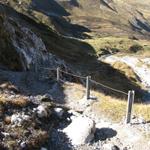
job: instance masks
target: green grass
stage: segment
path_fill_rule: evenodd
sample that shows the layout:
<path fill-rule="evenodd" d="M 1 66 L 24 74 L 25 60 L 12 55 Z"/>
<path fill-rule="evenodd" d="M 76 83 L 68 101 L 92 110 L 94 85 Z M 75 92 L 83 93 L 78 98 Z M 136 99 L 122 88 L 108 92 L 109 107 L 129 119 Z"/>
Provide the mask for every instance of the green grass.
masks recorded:
<path fill-rule="evenodd" d="M 126 53 L 132 53 L 130 54 L 134 53 L 129 49 L 135 45 L 138 45 L 142 47 L 142 50 L 138 50 L 140 51 L 136 53 L 138 54 L 147 56 L 150 56 L 150 42 L 146 40 L 136 40 L 130 39 L 127 37 L 112 37 L 111 36 L 109 37 L 96 38 L 83 40 L 92 46 L 98 55 L 99 54 L 100 54 L 103 49 L 114 51 L 112 50 L 119 50 L 119 52 Z"/>
<path fill-rule="evenodd" d="M 109 37 L 102 37 L 104 38 L 100 38 L 90 39 L 86 40 L 86 42 L 93 46 L 97 53 L 98 51 L 99 53 L 100 49 L 105 48 L 115 48 L 121 50 L 128 50 L 130 46 L 134 43 L 133 41 L 127 38 L 123 38 Z"/>

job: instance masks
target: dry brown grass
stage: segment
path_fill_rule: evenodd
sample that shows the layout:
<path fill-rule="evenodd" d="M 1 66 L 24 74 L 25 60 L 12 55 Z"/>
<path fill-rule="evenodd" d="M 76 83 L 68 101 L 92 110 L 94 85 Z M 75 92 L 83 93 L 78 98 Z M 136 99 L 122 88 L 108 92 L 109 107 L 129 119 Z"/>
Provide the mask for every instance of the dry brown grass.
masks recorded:
<path fill-rule="evenodd" d="M 101 113 L 105 116 L 113 121 L 120 121 L 125 118 L 127 106 L 127 97 L 123 99 L 112 98 L 112 97 L 104 95 L 104 94 L 96 92 L 94 92 L 94 96 L 95 94 L 97 98 L 98 96 L 99 101 L 96 103 L 95 103 L 94 107 L 97 112 Z M 143 118 L 147 121 L 149 121 L 150 119 L 150 105 L 142 104 L 142 103 L 140 104 L 134 103 L 133 107 L 133 111 L 132 114 Z"/>
<path fill-rule="evenodd" d="M 28 99 L 25 97 L 21 96 L 17 98 L 11 99 L 10 100 L 6 94 L 1 94 L 0 97 L 0 104 L 3 105 L 10 105 L 18 107 L 26 107 L 29 103 Z"/>
<path fill-rule="evenodd" d="M 25 98 L 20 97 L 20 98 L 15 99 L 9 102 L 12 104 L 12 105 L 20 107 L 24 107 L 28 105 L 29 103 L 29 101 Z"/>
<path fill-rule="evenodd" d="M 133 110 L 133 111 L 135 114 L 135 115 L 143 117 L 146 121 L 150 121 L 150 105 L 146 104 L 141 104 L 143 103 L 139 104 L 135 104 Z"/>
<path fill-rule="evenodd" d="M 92 110 L 96 112 L 99 116 L 106 118 L 115 122 L 119 122 L 125 119 L 127 106 L 127 97 L 126 95 L 123 99 L 115 98 L 112 97 L 96 91 L 91 90 L 91 95 L 97 98 L 97 101 L 94 102 L 92 106 Z M 137 116 L 140 117 L 140 116 L 144 118 L 147 122 L 148 121 L 150 120 L 150 105 L 142 104 L 137 104 L 137 103 L 133 105 L 133 112 L 132 114 Z M 77 84 L 73 83 L 71 88 L 75 90 L 74 91 L 76 96 L 76 98 L 74 98 L 72 94 L 72 99 L 74 100 L 78 99 L 79 100 L 81 99 L 80 95 L 85 95 L 85 87 L 79 84 Z M 68 85 L 64 85 L 64 90 L 68 89 L 70 88 L 69 83 Z"/>
<path fill-rule="evenodd" d="M 48 132 L 41 129 L 36 129 L 29 137 L 29 138 L 26 143 L 27 145 L 27 149 L 30 150 L 36 149 L 36 150 L 40 149 L 41 146 L 47 142 L 45 141 L 48 141 L 49 136 Z M 16 150 L 17 148 L 18 143 L 16 142 L 19 140 L 15 140 L 18 139 L 20 137 L 24 136 L 26 129 L 25 131 L 24 127 L 15 127 L 17 128 L 10 129 L 10 131 L 8 132 L 13 133 L 11 132 L 16 133 L 15 136 L 15 137 L 16 139 L 9 138 L 5 141 L 5 144 L 9 146 L 7 147 L 10 149 Z"/>
<path fill-rule="evenodd" d="M 113 98 L 109 96 L 107 96 L 101 93 L 95 92 L 94 91 L 94 95 L 98 98 L 98 102 L 96 102 L 93 106 L 96 112 L 101 115 L 105 118 L 107 118 L 113 121 L 118 122 L 122 120 L 125 116 L 126 110 L 126 103 L 124 98 L 124 100 Z"/>
<path fill-rule="evenodd" d="M 116 62 L 112 64 L 113 68 L 114 68 L 121 71 L 122 73 L 126 75 L 127 78 L 128 76 L 128 78 L 137 82 L 138 82 L 137 76 L 136 75 L 132 68 L 130 67 L 126 64 L 122 62 L 116 61 L 118 62 Z"/>

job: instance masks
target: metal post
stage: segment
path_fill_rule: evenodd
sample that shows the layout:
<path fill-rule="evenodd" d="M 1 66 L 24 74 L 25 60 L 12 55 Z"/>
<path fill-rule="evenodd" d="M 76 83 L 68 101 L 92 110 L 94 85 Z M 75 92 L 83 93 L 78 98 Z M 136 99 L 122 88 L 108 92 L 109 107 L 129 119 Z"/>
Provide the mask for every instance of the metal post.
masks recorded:
<path fill-rule="evenodd" d="M 135 96 L 135 92 L 136 91 L 132 90 L 132 96 L 133 102 L 131 103 L 134 103 Z"/>
<path fill-rule="evenodd" d="M 134 100 L 135 92 L 133 91 L 129 91 L 128 94 L 128 98 L 127 107 L 126 120 L 126 124 L 131 123 L 131 119 L 132 107 Z"/>
<path fill-rule="evenodd" d="M 57 71 L 57 81 L 61 80 L 60 79 L 60 68 L 58 66 Z"/>
<path fill-rule="evenodd" d="M 92 77 L 88 76 L 86 78 L 86 99 L 88 100 L 90 97 L 90 78 Z"/>

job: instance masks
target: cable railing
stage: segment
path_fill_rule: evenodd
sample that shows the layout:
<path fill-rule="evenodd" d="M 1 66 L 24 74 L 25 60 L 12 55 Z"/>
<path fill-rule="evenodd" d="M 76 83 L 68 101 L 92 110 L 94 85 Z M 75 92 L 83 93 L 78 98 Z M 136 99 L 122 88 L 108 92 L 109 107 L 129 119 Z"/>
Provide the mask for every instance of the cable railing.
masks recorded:
<path fill-rule="evenodd" d="M 69 75 L 75 77 L 82 79 L 86 79 L 86 77 L 81 76 L 77 75 L 64 71 L 60 69 L 59 71 Z"/>
<path fill-rule="evenodd" d="M 118 90 L 103 84 L 94 80 L 90 80 L 91 82 L 97 85 L 99 85 L 103 87 L 112 91 L 120 93 L 126 95 L 127 95 L 129 94 L 120 90 Z"/>
<path fill-rule="evenodd" d="M 70 76 L 75 77 L 81 79 L 87 79 L 87 77 L 83 76 L 74 74 L 63 70 L 59 68 L 55 68 L 57 69 L 53 68 L 54 69 L 49 68 L 43 68 L 44 69 L 45 69 L 49 71 L 57 71 L 57 79 L 61 81 L 63 80 L 60 80 L 60 72 L 61 72 Z M 102 87 L 110 90 L 116 92 L 126 95 L 127 95 L 129 94 L 125 92 L 111 87 L 102 83 L 96 81 L 90 78 L 90 76 L 87 76 L 89 77 L 89 81 L 95 84 L 96 85 L 98 85 Z M 42 66 L 41 68 L 40 66 L 41 70 L 42 68 Z"/>
<path fill-rule="evenodd" d="M 125 92 L 111 87 L 102 83 L 96 81 L 90 78 L 92 77 L 88 76 L 83 76 L 74 74 L 63 70 L 58 67 L 59 68 L 54 69 L 56 68 L 50 69 L 52 68 L 42 68 L 47 70 L 50 71 L 56 71 L 56 78 L 55 80 L 59 82 L 59 81 L 64 83 L 67 82 L 63 80 L 60 78 L 64 75 L 61 74 L 63 73 L 70 76 L 78 78 L 84 80 L 82 79 L 86 80 L 86 98 L 87 100 L 90 99 L 90 83 L 92 83 L 96 85 L 98 85 L 106 89 L 110 90 L 114 92 L 120 93 L 126 95 L 128 98 L 127 108 L 126 119 L 126 123 L 130 123 L 131 122 L 131 118 L 132 106 L 134 101 L 135 93 L 132 89 L 132 91 L 128 91 L 128 93 Z"/>

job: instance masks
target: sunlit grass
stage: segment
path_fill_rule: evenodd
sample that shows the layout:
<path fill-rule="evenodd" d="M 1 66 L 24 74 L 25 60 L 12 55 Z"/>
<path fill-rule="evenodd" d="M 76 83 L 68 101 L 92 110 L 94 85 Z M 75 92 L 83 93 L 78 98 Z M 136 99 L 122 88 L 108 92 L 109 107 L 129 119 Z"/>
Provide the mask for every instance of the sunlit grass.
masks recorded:
<path fill-rule="evenodd" d="M 136 53 L 142 56 L 150 56 L 150 42 L 146 40 L 136 40 L 130 39 L 127 37 L 112 37 L 111 36 L 109 37 L 96 38 L 83 40 L 92 46 L 95 50 L 98 55 L 100 53 L 102 49 L 115 49 L 120 50 L 118 51 L 125 53 L 123 52 L 127 53 L 125 52 L 131 53 L 131 51 L 129 50 L 131 46 L 135 45 L 139 45 L 143 47 L 143 50 L 139 51 L 140 52 Z"/>
<path fill-rule="evenodd" d="M 104 95 L 106 94 L 95 91 L 92 90 L 91 93 L 91 95 L 97 98 L 97 102 L 96 100 L 91 106 L 96 113 L 100 116 L 104 118 L 108 119 L 115 122 L 125 121 L 126 112 L 127 108 L 127 95 L 123 97 L 125 98 L 120 99 L 115 97 L 108 96 L 110 95 Z M 150 105 L 143 104 L 139 103 L 135 103 L 134 102 L 133 107 L 132 115 L 136 115 L 137 117 L 141 117 L 147 121 L 149 121 L 150 119 Z M 73 83 L 72 88 L 73 90 L 74 88 L 75 98 L 75 100 L 79 100 L 81 99 L 81 95 L 85 95 L 85 87 L 79 84 Z M 64 85 L 64 88 L 65 90 L 70 89 L 69 83 L 68 85 Z M 73 97 L 74 95 L 74 94 L 72 95 Z"/>

